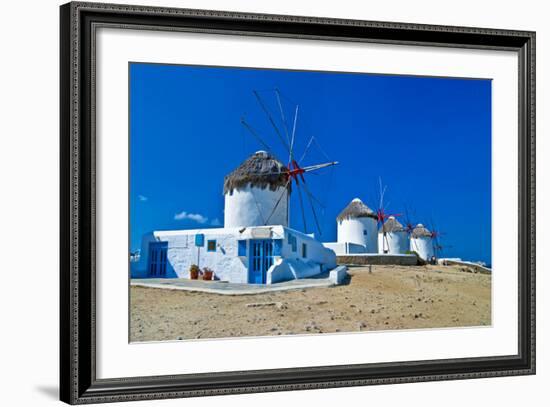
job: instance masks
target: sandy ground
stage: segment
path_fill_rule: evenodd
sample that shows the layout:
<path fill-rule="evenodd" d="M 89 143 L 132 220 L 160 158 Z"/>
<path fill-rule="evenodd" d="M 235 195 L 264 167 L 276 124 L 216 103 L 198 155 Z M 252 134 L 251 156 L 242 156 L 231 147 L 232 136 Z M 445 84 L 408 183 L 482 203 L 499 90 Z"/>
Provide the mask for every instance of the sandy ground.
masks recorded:
<path fill-rule="evenodd" d="M 367 267 L 352 267 L 348 271 L 351 277 L 348 284 L 329 288 L 320 288 L 252 295 L 234 296 L 140 287 L 131 287 L 130 301 L 131 305 L 131 341 L 151 341 L 230 337 L 327 333 L 335 332 L 477 326 L 491 324 L 491 275 L 464 272 L 460 267 L 425 266 L 411 267 L 389 266 L 373 266 L 370 274 Z"/>

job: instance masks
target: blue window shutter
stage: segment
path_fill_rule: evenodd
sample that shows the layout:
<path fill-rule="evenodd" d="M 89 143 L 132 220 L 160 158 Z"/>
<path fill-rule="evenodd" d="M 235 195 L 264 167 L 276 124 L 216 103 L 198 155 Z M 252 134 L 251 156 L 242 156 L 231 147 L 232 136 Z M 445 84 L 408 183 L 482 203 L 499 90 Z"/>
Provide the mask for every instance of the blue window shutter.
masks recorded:
<path fill-rule="evenodd" d="M 195 237 L 195 244 L 197 247 L 201 247 L 204 246 L 204 234 L 196 234 Z"/>
<path fill-rule="evenodd" d="M 238 256 L 246 256 L 247 241 L 245 240 L 239 240 L 238 243 Z"/>
<path fill-rule="evenodd" d="M 281 256 L 282 254 L 282 246 L 283 240 L 281 239 L 275 239 L 274 242 L 273 255 L 277 256 Z"/>

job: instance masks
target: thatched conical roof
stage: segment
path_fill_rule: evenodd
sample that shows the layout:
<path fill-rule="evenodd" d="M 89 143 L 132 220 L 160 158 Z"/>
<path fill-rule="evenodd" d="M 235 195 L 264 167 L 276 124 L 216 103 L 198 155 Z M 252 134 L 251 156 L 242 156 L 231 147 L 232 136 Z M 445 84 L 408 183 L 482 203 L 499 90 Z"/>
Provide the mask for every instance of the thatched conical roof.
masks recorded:
<path fill-rule="evenodd" d="M 394 216 L 390 216 L 387 221 L 383 224 L 382 228 L 380 228 L 379 233 L 390 233 L 401 232 L 405 231 L 404 227 L 403 226 Z"/>
<path fill-rule="evenodd" d="M 264 189 L 268 187 L 273 191 L 281 187 L 287 186 L 290 193 L 290 183 L 287 184 L 288 178 L 288 171 L 287 167 L 270 154 L 264 151 L 258 151 L 246 160 L 236 169 L 224 178 L 224 194 L 231 193 L 235 189 L 244 188 L 248 186 Z"/>
<path fill-rule="evenodd" d="M 431 237 L 431 232 L 422 224 L 418 224 L 413 230 L 411 235 L 413 238 L 426 237 Z"/>
<path fill-rule="evenodd" d="M 368 217 L 375 219 L 377 219 L 376 213 L 367 206 L 357 197 L 350 202 L 342 212 L 338 215 L 337 220 L 341 221 L 345 219 L 357 218 Z"/>

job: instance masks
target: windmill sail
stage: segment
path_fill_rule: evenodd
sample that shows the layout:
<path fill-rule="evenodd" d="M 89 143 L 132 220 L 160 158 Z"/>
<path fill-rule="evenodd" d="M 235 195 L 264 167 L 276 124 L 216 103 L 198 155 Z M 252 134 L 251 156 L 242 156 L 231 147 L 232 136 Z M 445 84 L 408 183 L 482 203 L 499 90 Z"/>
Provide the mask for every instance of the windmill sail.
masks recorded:
<path fill-rule="evenodd" d="M 270 223 L 285 196 L 286 192 L 290 193 L 293 184 L 298 193 L 298 197 L 304 232 L 308 234 L 308 226 L 304 198 L 309 206 L 317 232 L 322 234 L 318 213 L 316 206 L 324 207 L 308 186 L 306 182 L 306 174 L 311 173 L 337 165 L 337 161 L 330 160 L 322 150 L 315 137 L 311 137 L 299 161 L 296 161 L 294 149 L 296 142 L 297 125 L 299 108 L 297 104 L 293 109 L 293 118 L 291 126 L 289 125 L 283 104 L 283 96 L 277 88 L 273 90 L 280 119 L 276 119 L 260 92 L 255 90 L 253 92 L 261 111 L 264 113 L 271 128 L 290 159 L 288 165 L 283 168 L 276 166 L 273 171 L 267 171 L 263 168 L 259 171 L 249 171 L 248 176 L 252 178 L 260 178 L 281 177 L 280 181 L 284 181 L 284 187 L 277 199 L 263 218 L 266 225 Z M 308 154 L 312 146 L 316 146 L 327 158 L 325 162 L 304 166 L 300 165 Z M 252 137 L 273 155 L 273 150 L 261 135 L 259 131 L 242 118 L 241 123 Z M 287 211 L 287 222 L 288 220 L 288 205 L 286 205 Z M 258 204 L 258 211 L 262 210 Z"/>

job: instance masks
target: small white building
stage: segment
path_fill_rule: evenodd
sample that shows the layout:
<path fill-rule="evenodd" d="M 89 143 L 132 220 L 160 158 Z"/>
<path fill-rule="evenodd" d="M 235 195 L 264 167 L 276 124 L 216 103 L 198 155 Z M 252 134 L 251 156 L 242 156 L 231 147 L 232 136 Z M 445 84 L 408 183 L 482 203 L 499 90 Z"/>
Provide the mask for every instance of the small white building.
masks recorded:
<path fill-rule="evenodd" d="M 246 160 L 234 171 L 224 178 L 225 207 L 224 228 L 162 231 L 154 231 L 143 236 L 139 261 L 132 264 L 131 278 L 190 278 L 190 266 L 194 264 L 202 268 L 207 267 L 213 270 L 216 279 L 236 283 L 269 284 L 282 281 L 313 276 L 336 267 L 336 257 L 333 251 L 326 248 L 312 236 L 288 228 L 288 199 L 291 191 L 286 166 L 264 151 L 259 151 Z"/>
<path fill-rule="evenodd" d="M 412 231 L 410 239 L 410 250 L 416 252 L 421 258 L 425 260 L 429 260 L 435 255 L 434 250 L 431 232 L 422 224 L 418 224 Z"/>
<path fill-rule="evenodd" d="M 377 217 L 375 212 L 373 211 L 358 198 L 354 198 L 337 217 L 337 242 L 324 243 L 325 247 L 332 249 L 337 255 L 366 253 L 378 253 L 377 226 Z"/>
<path fill-rule="evenodd" d="M 380 229 L 378 235 L 378 250 L 379 254 L 405 254 L 409 249 L 409 241 L 407 232 L 403 226 L 394 216 L 390 216 Z"/>

